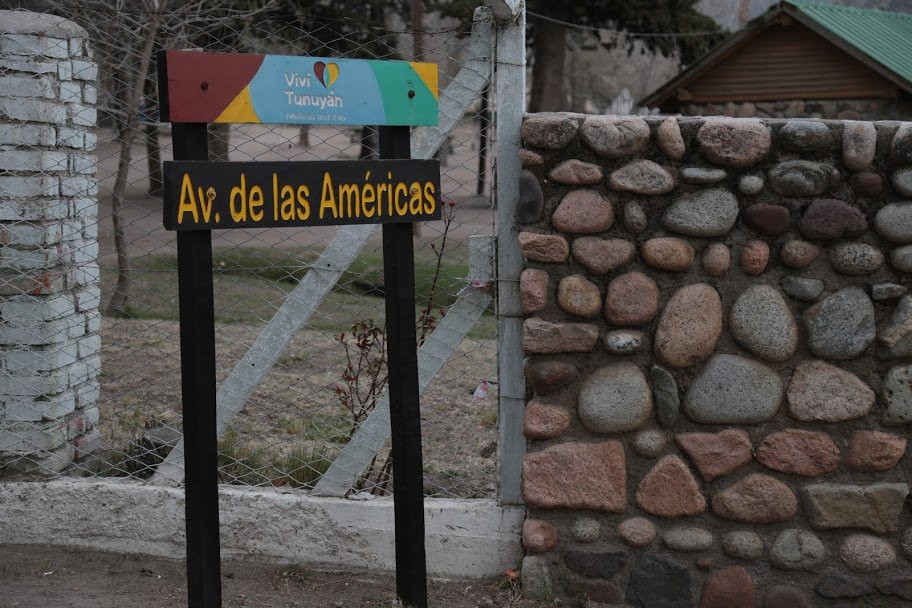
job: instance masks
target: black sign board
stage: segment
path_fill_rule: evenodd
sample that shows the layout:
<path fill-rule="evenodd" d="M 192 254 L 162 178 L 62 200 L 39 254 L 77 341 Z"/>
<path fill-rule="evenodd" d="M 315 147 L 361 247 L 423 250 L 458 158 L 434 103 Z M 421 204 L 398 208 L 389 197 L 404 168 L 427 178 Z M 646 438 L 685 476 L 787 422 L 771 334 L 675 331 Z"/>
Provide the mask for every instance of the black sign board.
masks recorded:
<path fill-rule="evenodd" d="M 170 230 L 208 230 L 238 228 L 293 227 L 351 224 L 405 223 L 441 219 L 439 160 L 365 160 L 365 161 L 237 162 L 177 161 L 164 163 L 164 226 Z"/>

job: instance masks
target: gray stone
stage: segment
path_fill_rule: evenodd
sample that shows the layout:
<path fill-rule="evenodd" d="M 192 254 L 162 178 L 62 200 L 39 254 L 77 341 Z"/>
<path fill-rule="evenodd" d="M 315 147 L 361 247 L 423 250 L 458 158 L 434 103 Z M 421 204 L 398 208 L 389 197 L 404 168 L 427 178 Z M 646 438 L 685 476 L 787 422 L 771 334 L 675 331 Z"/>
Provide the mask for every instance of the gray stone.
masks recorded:
<path fill-rule="evenodd" d="M 784 292 L 793 298 L 802 301 L 816 301 L 823 292 L 825 285 L 823 281 L 819 279 L 790 276 L 784 276 L 781 283 Z"/>
<path fill-rule="evenodd" d="M 769 173 L 770 184 L 773 190 L 782 196 L 803 197 L 819 195 L 829 190 L 834 180 L 834 168 L 828 165 L 811 161 L 799 160 L 793 160 L 780 163 L 771 169 Z"/>
<path fill-rule="evenodd" d="M 843 152 L 843 161 L 846 168 L 852 171 L 862 171 L 871 165 L 875 156 L 876 148 L 877 133 L 874 124 L 867 122 L 853 121 L 844 123 L 842 148 Z"/>
<path fill-rule="evenodd" d="M 671 231 L 691 236 L 704 237 L 723 236 L 731 230 L 736 220 L 739 208 L 737 200 L 733 194 L 724 189 L 717 188 L 698 191 L 678 198 L 664 213 L 661 220 L 662 226 Z"/>
<path fill-rule="evenodd" d="M 757 533 L 749 531 L 733 531 L 728 533 L 723 537 L 722 546 L 724 552 L 731 557 L 746 561 L 751 561 L 759 559 L 763 556 L 764 548 L 764 541 Z"/>
<path fill-rule="evenodd" d="M 649 418 L 653 406 L 651 392 L 643 374 L 637 366 L 628 362 L 620 362 L 603 367 L 597 370 L 583 381 L 578 400 L 579 417 L 584 426 L 591 431 L 598 433 L 619 433 L 637 429 Z"/>
<path fill-rule="evenodd" d="M 530 172 L 525 170 L 520 174 L 519 193 L 519 199 L 516 210 L 516 221 L 520 224 L 526 224 L 535 222 L 541 219 L 544 204 L 542 188 L 537 178 Z"/>
<path fill-rule="evenodd" d="M 727 177 L 727 173 L 724 169 L 714 168 L 692 167 L 687 167 L 682 170 L 681 175 L 682 179 L 688 183 L 701 184 L 711 184 L 723 180 Z"/>
<path fill-rule="evenodd" d="M 705 157 L 714 162 L 723 165 L 744 168 L 755 164 L 768 155 L 771 144 L 771 135 L 768 127 L 759 120 L 713 118 L 708 120 L 701 126 L 697 136 L 701 152 Z"/>
<path fill-rule="evenodd" d="M 578 127 L 577 122 L 564 114 L 549 114 L 541 113 L 530 116 L 524 120 L 521 129 L 521 137 L 526 145 L 549 150 L 559 150 L 565 148 L 576 135 Z"/>
<path fill-rule="evenodd" d="M 898 596 L 906 600 L 912 601 L 912 576 L 906 575 L 901 575 L 888 578 L 877 583 L 877 587 L 881 594 Z"/>
<path fill-rule="evenodd" d="M 886 541 L 877 537 L 865 534 L 854 534 L 845 538 L 840 547 L 839 553 L 841 558 L 851 570 L 863 572 L 872 572 L 882 569 L 896 561 L 896 554 L 892 546 Z"/>
<path fill-rule="evenodd" d="M 898 298 L 906 294 L 908 290 L 904 286 L 894 283 L 879 283 L 871 286 L 871 296 L 873 300 L 880 301 L 888 300 Z"/>
<path fill-rule="evenodd" d="M 767 285 L 754 285 L 743 292 L 732 307 L 730 317 L 730 330 L 736 341 L 753 354 L 768 361 L 781 362 L 792 356 L 797 348 L 798 340 L 798 329 L 791 311 L 780 293 L 775 289 Z"/>
<path fill-rule="evenodd" d="M 614 330 L 607 333 L 603 339 L 604 347 L 610 352 L 614 354 L 623 355 L 632 354 L 640 350 L 644 342 L 644 336 L 642 332 L 631 330 Z"/>
<path fill-rule="evenodd" d="M 889 320 L 882 326 L 877 335 L 878 341 L 888 347 L 894 347 L 912 333 L 912 296 L 905 296 L 900 299 Z"/>
<path fill-rule="evenodd" d="M 625 204 L 623 216 L 623 222 L 626 230 L 634 234 L 639 234 L 645 231 L 648 226 L 648 220 L 642 208 L 638 203 L 632 201 Z"/>
<path fill-rule="evenodd" d="M 779 130 L 779 141 L 785 149 L 797 151 L 812 151 L 824 149 L 832 145 L 834 138 L 828 126 L 824 122 L 806 121 L 790 121 Z"/>
<path fill-rule="evenodd" d="M 870 387 L 854 374 L 826 362 L 814 360 L 806 360 L 798 362 L 789 384 L 787 394 L 790 415 L 798 420 L 807 421 L 837 422 L 865 416 L 873 406 L 876 397 Z"/>
<path fill-rule="evenodd" d="M 550 558 L 543 555 L 527 555 L 522 559 L 521 572 L 521 581 L 523 598 L 549 601 L 554 597 L 549 565 Z"/>
<path fill-rule="evenodd" d="M 904 168 L 894 172 L 891 177 L 891 182 L 896 193 L 905 197 L 912 197 L 912 168 Z"/>
<path fill-rule="evenodd" d="M 886 425 L 900 425 L 912 422 L 912 366 L 898 366 L 890 369 L 884 379 L 881 389 L 882 398 L 886 406 L 882 421 Z"/>
<path fill-rule="evenodd" d="M 628 117 L 588 116 L 580 128 L 580 137 L 595 153 L 604 158 L 620 158 L 633 156 L 644 150 L 649 140 L 650 134 L 649 127 L 643 119 Z"/>
<path fill-rule="evenodd" d="M 669 371 L 658 365 L 653 365 L 650 370 L 650 377 L 656 409 L 656 416 L 660 425 L 667 428 L 675 424 L 679 415 L 680 403 L 677 384 L 675 378 Z"/>
<path fill-rule="evenodd" d="M 570 570 L 588 577 L 607 579 L 612 577 L 625 567 L 629 555 L 627 551 L 602 551 L 587 549 L 570 548 L 562 549 L 561 554 L 565 566 Z"/>
<path fill-rule="evenodd" d="M 673 117 L 669 117 L 662 122 L 657 129 L 656 136 L 659 149 L 668 157 L 677 160 L 683 157 L 686 153 L 686 149 L 681 132 L 676 119 Z"/>
<path fill-rule="evenodd" d="M 759 175 L 744 175 L 739 180 L 739 189 L 742 194 L 749 195 L 755 195 L 762 191 L 765 183 L 763 177 Z"/>
<path fill-rule="evenodd" d="M 866 243 L 851 242 L 839 244 L 830 249 L 829 256 L 832 267 L 839 273 L 856 276 L 874 273 L 884 265 L 885 258 L 879 249 Z"/>
<path fill-rule="evenodd" d="M 907 245 L 893 250 L 890 255 L 890 261 L 892 266 L 901 272 L 912 273 L 912 245 Z"/>
<path fill-rule="evenodd" d="M 849 287 L 836 292 L 815 305 L 804 314 L 808 333 L 808 347 L 813 354 L 824 358 L 840 360 L 850 359 L 860 355 L 875 339 L 875 312 L 871 301 L 862 289 L 855 287 Z"/>
<path fill-rule="evenodd" d="M 874 588 L 867 582 L 857 578 L 848 576 L 841 574 L 832 574 L 822 577 L 815 589 L 819 596 L 831 599 L 852 599 L 861 597 L 875 593 Z"/>
<path fill-rule="evenodd" d="M 694 421 L 706 424 L 753 424 L 768 420 L 776 414 L 782 401 L 783 385 L 779 375 L 761 363 L 734 355 L 718 354 L 710 359 L 688 389 L 684 402 L 684 411 Z"/>
<path fill-rule="evenodd" d="M 805 512 L 812 526 L 821 529 L 861 528 L 880 534 L 893 533 L 899 531 L 901 515 L 906 498 L 909 493 L 909 486 L 905 483 L 876 483 L 868 485 L 820 484 L 805 486 L 802 493 Z"/>
<path fill-rule="evenodd" d="M 773 566 L 785 570 L 812 570 L 826 558 L 826 548 L 820 539 L 814 534 L 806 530 L 794 529 L 786 529 L 778 534 L 770 549 L 769 560 Z"/>
<path fill-rule="evenodd" d="M 572 529 L 573 536 L 577 541 L 587 543 L 595 542 L 601 536 L 601 525 L 598 520 L 588 517 L 579 517 L 574 522 Z"/>
<path fill-rule="evenodd" d="M 643 552 L 632 569 L 625 600 L 637 608 L 693 608 L 690 568 L 666 556 Z"/>
<path fill-rule="evenodd" d="M 887 204 L 878 211 L 874 219 L 874 228 L 884 238 L 894 243 L 903 244 L 912 243 L 912 201 L 902 201 Z"/>
<path fill-rule="evenodd" d="M 643 195 L 657 195 L 671 192 L 675 186 L 675 179 L 665 168 L 650 160 L 640 159 L 627 164 L 612 172 L 609 177 L 609 187 L 614 190 L 631 192 Z"/>
<path fill-rule="evenodd" d="M 814 606 L 802 590 L 790 585 L 773 585 L 766 590 L 761 607 L 764 608 L 814 608 Z"/>
<path fill-rule="evenodd" d="M 896 132 L 895 132 L 891 147 L 891 155 L 895 163 L 901 165 L 912 164 L 912 123 L 906 122 L 902 122 Z"/>
<path fill-rule="evenodd" d="M 656 429 L 648 429 L 638 432 L 634 437 L 631 446 L 635 453 L 645 458 L 656 458 L 663 452 L 667 444 L 667 437 L 664 432 Z"/>
<path fill-rule="evenodd" d="M 901 549 L 906 558 L 912 561 L 912 527 L 905 529 L 902 535 L 900 542 Z"/>
<path fill-rule="evenodd" d="M 663 542 L 670 549 L 685 552 L 702 551 L 711 547 L 714 541 L 712 532 L 705 529 L 694 527 L 677 527 L 666 531 L 663 536 Z"/>

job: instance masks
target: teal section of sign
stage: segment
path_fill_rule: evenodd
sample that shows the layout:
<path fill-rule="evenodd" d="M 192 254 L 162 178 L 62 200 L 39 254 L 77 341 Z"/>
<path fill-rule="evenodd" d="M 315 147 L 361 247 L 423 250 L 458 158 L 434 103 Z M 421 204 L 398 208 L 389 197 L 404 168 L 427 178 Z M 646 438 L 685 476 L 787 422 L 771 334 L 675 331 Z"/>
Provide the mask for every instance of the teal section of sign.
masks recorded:
<path fill-rule="evenodd" d="M 296 124 L 418 125 L 436 125 L 438 112 L 436 95 L 422 79 L 409 62 L 396 61 L 355 60 L 268 55 L 248 86 L 249 102 L 260 123 Z M 243 91 L 233 103 L 243 100 Z"/>

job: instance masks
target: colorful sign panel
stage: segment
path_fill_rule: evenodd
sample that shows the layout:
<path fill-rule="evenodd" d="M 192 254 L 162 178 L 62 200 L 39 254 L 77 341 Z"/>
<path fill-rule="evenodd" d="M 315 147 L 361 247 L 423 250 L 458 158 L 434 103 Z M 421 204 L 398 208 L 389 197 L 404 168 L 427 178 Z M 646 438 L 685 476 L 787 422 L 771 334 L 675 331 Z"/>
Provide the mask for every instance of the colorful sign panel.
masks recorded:
<path fill-rule="evenodd" d="M 201 230 L 267 227 L 296 227 L 330 225 L 396 223 L 441 219 L 439 160 L 380 160 L 375 161 L 230 162 L 176 161 L 164 162 L 164 225 L 167 230 Z"/>
<path fill-rule="evenodd" d="M 438 74 L 436 64 L 404 61 L 366 60 L 270 55 L 214 53 L 169 50 L 159 53 L 159 76 L 165 79 L 167 94 L 162 107 L 162 121 L 176 123 L 234 123 L 323 124 L 406 126 L 436 125 L 438 121 Z"/>

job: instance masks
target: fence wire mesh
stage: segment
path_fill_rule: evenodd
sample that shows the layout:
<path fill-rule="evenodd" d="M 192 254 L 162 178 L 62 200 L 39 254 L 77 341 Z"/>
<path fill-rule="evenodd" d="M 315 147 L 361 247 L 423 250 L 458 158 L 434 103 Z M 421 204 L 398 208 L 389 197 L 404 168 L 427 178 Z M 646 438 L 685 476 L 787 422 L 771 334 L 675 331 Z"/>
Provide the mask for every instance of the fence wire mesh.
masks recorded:
<path fill-rule="evenodd" d="M 391 2 L 172 1 L 55 0 L 42 7 L 85 28 L 98 65 L 96 149 L 99 211 L 86 230 L 98 232 L 98 262 L 101 299 L 98 419 L 85 422 L 96 429 L 96 443 L 68 470 L 69 474 L 150 478 L 181 437 L 181 412 L 176 240 L 161 227 L 161 161 L 172 158 L 170 125 L 159 123 L 154 58 L 159 49 L 198 49 L 207 51 L 414 60 L 416 48 L 422 60 L 439 63 L 441 92 L 467 60 L 470 24 L 432 19 L 421 32 L 408 27 L 404 9 Z M 219 441 L 220 474 L 223 483 L 311 488 L 369 413 L 385 384 L 383 278 L 379 231 L 375 232 L 325 300 L 293 339 L 239 413 L 230 420 Z M 435 496 L 486 497 L 495 495 L 497 422 L 495 317 L 487 311 L 421 397 L 426 494 Z M 494 134 L 484 92 L 439 148 L 446 220 L 419 225 L 415 235 L 418 333 L 431 332 L 468 282 L 468 236 L 494 233 L 488 136 Z M 336 227 L 213 231 L 218 382 L 225 380 L 337 231 Z M 237 161 L 358 159 L 376 156 L 377 134 L 367 127 L 248 125 L 210 125 L 210 158 Z M 379 453 L 351 491 L 385 495 L 392 487 L 388 446 Z M 87 273 L 93 271 L 94 249 L 81 250 Z M 13 423 L 0 416 L 9 433 Z M 19 468 L 14 460 L 0 466 Z"/>

